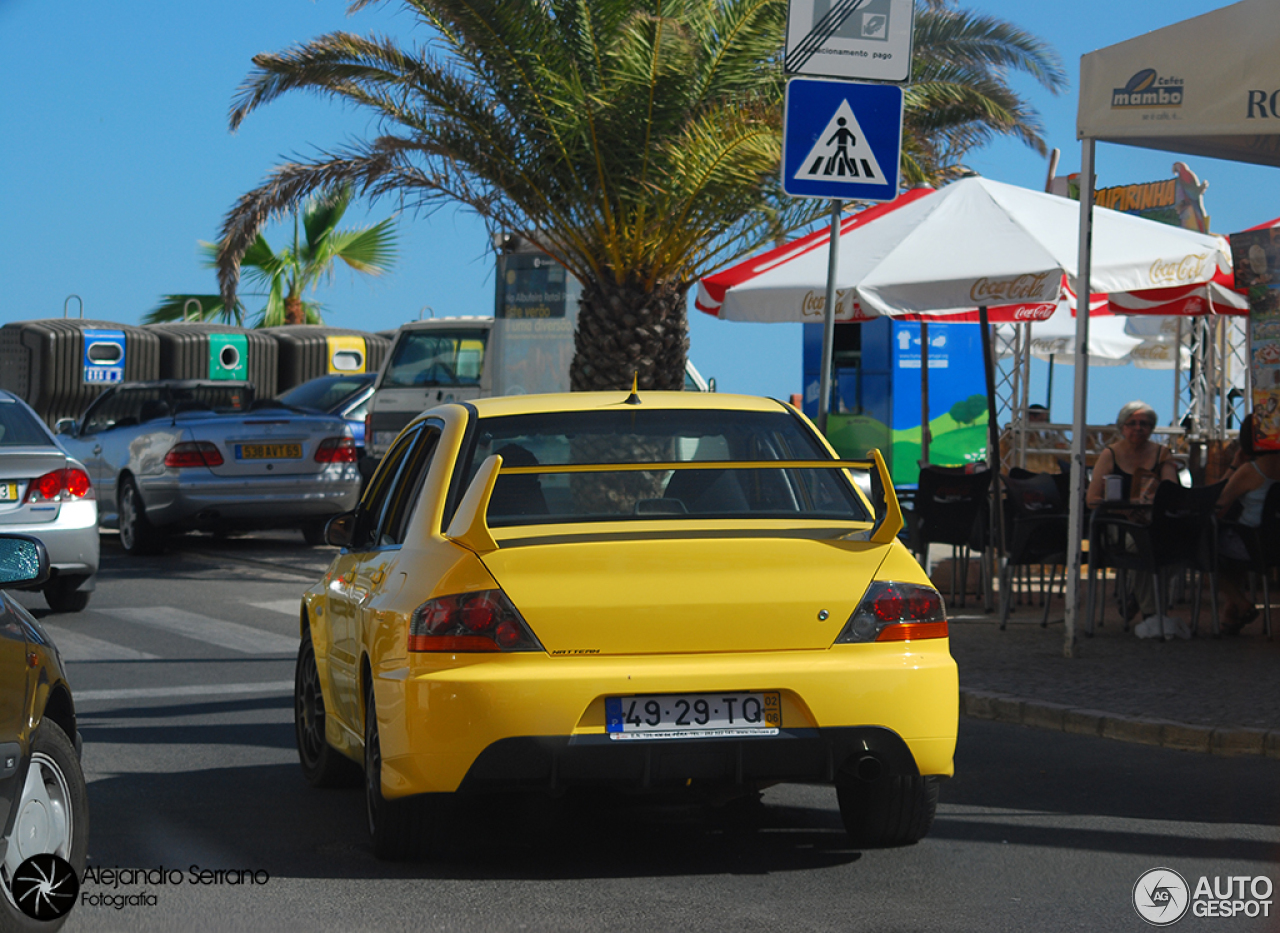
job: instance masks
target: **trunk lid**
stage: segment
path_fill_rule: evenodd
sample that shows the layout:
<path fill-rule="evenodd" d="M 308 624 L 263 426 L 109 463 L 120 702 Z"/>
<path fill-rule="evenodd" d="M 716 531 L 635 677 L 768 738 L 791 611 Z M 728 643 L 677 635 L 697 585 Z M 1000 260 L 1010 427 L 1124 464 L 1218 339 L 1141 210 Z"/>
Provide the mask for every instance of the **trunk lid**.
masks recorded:
<path fill-rule="evenodd" d="M 213 442 L 223 457 L 223 464 L 209 469 L 217 476 L 248 477 L 317 474 L 329 464 L 315 461 L 316 450 L 325 439 L 351 435 L 342 419 L 330 416 L 313 416 L 278 410 L 267 409 L 257 414 L 185 418 L 179 415 L 177 425 L 185 429 L 189 440 Z"/>
<path fill-rule="evenodd" d="M 852 613 L 885 556 L 890 545 L 839 539 L 840 529 L 732 531 L 718 528 L 704 537 L 686 527 L 666 533 L 578 534 L 505 543 L 481 559 L 550 654 L 608 655 L 786 650 L 824 650 L 829 648 Z"/>

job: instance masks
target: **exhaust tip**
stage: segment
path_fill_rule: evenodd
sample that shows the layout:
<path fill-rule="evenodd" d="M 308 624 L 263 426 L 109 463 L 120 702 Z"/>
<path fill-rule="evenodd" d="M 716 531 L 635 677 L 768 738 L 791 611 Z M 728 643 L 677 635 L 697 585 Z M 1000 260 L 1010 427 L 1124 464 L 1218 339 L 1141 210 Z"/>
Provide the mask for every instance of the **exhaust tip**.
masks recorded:
<path fill-rule="evenodd" d="M 884 765 L 876 755 L 866 754 L 858 759 L 853 770 L 857 779 L 870 783 L 878 781 L 884 773 Z"/>

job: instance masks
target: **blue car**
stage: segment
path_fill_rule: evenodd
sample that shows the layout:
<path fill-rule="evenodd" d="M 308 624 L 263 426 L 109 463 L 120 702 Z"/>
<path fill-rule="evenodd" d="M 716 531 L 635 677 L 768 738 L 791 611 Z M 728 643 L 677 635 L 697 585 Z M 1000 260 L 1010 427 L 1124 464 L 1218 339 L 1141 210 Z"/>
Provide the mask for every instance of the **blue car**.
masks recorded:
<path fill-rule="evenodd" d="M 328 375 L 315 378 L 300 384 L 280 395 L 277 400 L 293 408 L 340 416 L 349 423 L 357 450 L 363 453 L 364 443 L 365 420 L 377 373 L 358 373 Z"/>

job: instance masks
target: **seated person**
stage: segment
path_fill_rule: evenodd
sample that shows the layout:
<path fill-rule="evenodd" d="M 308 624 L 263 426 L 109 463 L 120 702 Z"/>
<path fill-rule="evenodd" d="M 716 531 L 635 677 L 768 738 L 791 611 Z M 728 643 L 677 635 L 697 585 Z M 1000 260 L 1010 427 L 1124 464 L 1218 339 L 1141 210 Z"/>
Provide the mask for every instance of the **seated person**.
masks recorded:
<path fill-rule="evenodd" d="M 1280 452 L 1256 449 L 1256 417 L 1251 415 L 1242 424 L 1239 436 L 1239 446 L 1227 473 L 1227 482 L 1218 499 L 1218 513 L 1220 520 L 1237 501 L 1241 506 L 1238 524 L 1254 528 L 1261 526 L 1263 505 L 1273 484 L 1280 480 Z M 1259 616 L 1259 612 L 1247 595 L 1247 582 L 1243 569 L 1229 565 L 1220 572 L 1219 578 L 1226 601 L 1220 611 L 1221 630 L 1225 634 L 1235 634 Z M 1220 528 L 1219 553 L 1230 561 L 1248 561 L 1249 555 L 1244 543 L 1236 529 L 1228 525 Z"/>
<path fill-rule="evenodd" d="M 1151 441 L 1151 436 L 1158 419 L 1152 407 L 1139 400 L 1123 405 L 1118 414 L 1116 422 L 1121 438 L 1104 449 L 1097 459 L 1086 494 L 1088 508 L 1097 508 L 1105 499 L 1105 478 L 1109 475 L 1121 476 L 1121 498 L 1129 502 L 1133 497 L 1131 488 L 1134 475 L 1140 471 L 1154 478 L 1150 485 L 1151 495 L 1161 480 L 1179 483 L 1177 463 L 1167 447 Z M 1151 577 L 1146 574 L 1129 574 L 1130 590 L 1125 599 L 1123 611 L 1126 620 L 1131 620 L 1140 610 L 1146 622 L 1156 616 L 1156 603 Z M 1126 535 L 1125 548 L 1133 551 L 1134 545 L 1131 537 Z"/>
<path fill-rule="evenodd" d="M 536 515 L 547 515 L 549 510 L 541 487 L 539 476 L 535 474 L 500 475 L 490 498 L 488 514 L 494 518 Z M 507 444 L 494 452 L 502 457 L 502 467 L 527 467 L 540 465 L 537 457 L 528 449 L 516 444 Z"/>

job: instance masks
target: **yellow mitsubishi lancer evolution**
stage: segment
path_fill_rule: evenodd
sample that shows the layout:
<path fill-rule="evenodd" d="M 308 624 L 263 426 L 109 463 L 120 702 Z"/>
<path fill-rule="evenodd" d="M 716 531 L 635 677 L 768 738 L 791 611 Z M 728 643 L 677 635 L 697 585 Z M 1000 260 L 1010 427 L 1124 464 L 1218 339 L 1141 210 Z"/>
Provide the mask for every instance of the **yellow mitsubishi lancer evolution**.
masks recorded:
<path fill-rule="evenodd" d="M 854 846 L 910 845 L 928 833 L 936 807 L 938 782 L 953 773 L 959 688 L 942 599 L 897 536 L 903 520 L 880 452 L 865 461 L 840 461 L 809 421 L 792 407 L 772 400 L 719 394 L 619 392 L 493 398 L 439 407 L 420 414 L 391 445 L 356 510 L 331 520 L 325 536 L 342 551 L 304 598 L 295 693 L 296 736 L 303 774 L 316 787 L 343 783 L 363 772 L 374 851 L 384 859 L 409 856 L 430 840 L 438 807 L 461 793 L 591 786 L 641 791 L 689 787 L 717 793 L 750 792 L 781 781 L 834 784 L 843 821 Z"/>

